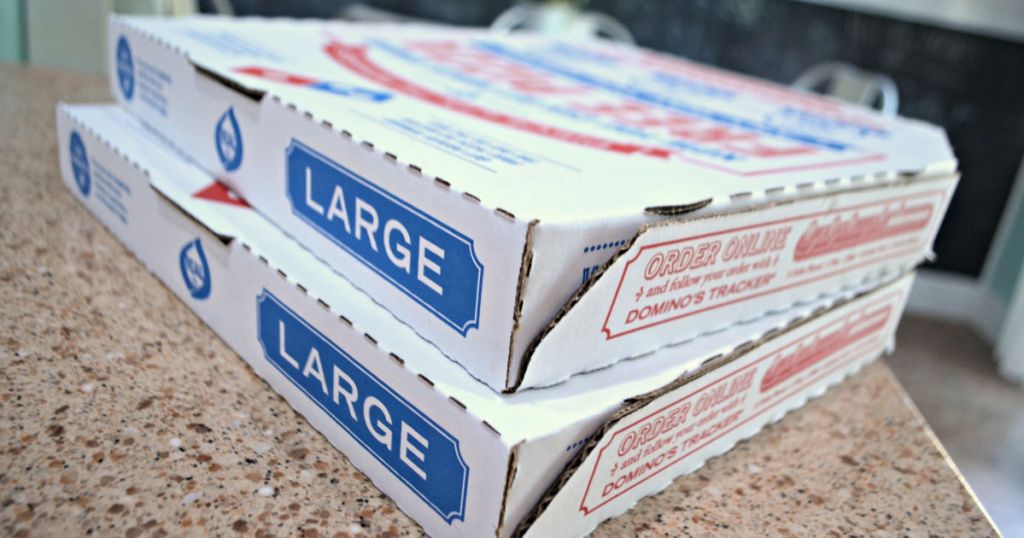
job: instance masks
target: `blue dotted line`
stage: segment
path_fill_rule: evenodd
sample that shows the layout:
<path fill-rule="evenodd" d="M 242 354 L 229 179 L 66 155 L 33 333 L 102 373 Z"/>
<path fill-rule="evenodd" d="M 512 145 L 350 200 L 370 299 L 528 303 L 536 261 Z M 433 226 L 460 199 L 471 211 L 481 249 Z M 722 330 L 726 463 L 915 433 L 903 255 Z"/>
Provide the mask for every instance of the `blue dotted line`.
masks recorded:
<path fill-rule="evenodd" d="M 593 252 L 610 248 L 621 247 L 627 243 L 627 239 L 622 239 L 622 240 L 600 244 L 591 245 L 584 248 L 583 251 L 585 253 Z"/>

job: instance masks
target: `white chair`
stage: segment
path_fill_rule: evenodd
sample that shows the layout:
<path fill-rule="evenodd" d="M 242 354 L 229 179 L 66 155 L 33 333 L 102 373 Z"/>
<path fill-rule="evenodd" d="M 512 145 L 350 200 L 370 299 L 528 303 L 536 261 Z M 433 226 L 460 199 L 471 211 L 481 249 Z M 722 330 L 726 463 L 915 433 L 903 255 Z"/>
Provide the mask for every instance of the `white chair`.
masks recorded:
<path fill-rule="evenodd" d="M 896 115 L 899 105 L 899 94 L 895 82 L 888 75 L 862 70 L 850 64 L 838 62 L 828 62 L 813 66 L 797 78 L 792 84 L 794 88 L 823 94 L 849 102 L 876 108 L 886 115 L 891 116 Z"/>
<path fill-rule="evenodd" d="M 633 36 L 623 24 L 611 17 L 602 13 L 583 11 L 568 3 L 555 2 L 541 3 L 526 2 L 512 6 L 497 17 L 491 26 L 491 30 L 500 33 L 508 33 L 516 31 L 527 31 L 557 37 L 573 39 L 586 39 L 600 37 L 619 42 L 635 43 Z"/>

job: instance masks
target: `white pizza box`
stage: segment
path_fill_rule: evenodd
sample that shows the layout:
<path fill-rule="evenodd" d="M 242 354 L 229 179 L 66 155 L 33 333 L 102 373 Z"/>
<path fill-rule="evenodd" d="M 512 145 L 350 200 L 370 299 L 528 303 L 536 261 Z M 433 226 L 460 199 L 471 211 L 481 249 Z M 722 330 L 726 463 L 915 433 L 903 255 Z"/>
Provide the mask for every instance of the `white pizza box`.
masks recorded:
<path fill-rule="evenodd" d="M 59 106 L 57 119 L 62 173 L 69 190 L 262 377 L 400 507 L 434 536 L 508 536 L 516 530 L 540 536 L 581 534 L 667 484 L 675 476 L 690 471 L 826 389 L 888 349 L 913 277 L 903 276 L 882 285 L 871 281 L 831 299 L 820 299 L 572 379 L 557 386 L 503 395 L 489 389 L 346 281 L 196 167 L 165 150 L 135 120 L 114 106 Z M 669 452 L 672 438 L 683 445 Z"/>
<path fill-rule="evenodd" d="M 927 257 L 956 181 L 956 163 L 942 129 L 919 122 L 895 118 L 638 48 L 609 44 L 492 35 L 480 30 L 267 19 L 117 17 L 109 22 L 110 83 L 119 102 L 202 168 L 226 182 L 261 213 L 485 383 L 501 391 L 555 384 L 570 376 L 652 351 L 821 294 L 832 294 L 869 276 L 908 269 Z"/>

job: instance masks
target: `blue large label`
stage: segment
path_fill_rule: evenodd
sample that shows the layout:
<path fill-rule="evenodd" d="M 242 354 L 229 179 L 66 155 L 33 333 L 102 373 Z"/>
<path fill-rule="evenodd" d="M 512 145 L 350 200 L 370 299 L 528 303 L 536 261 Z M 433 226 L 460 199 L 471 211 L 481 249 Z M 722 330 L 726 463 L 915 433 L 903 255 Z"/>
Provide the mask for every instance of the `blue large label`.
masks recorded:
<path fill-rule="evenodd" d="M 123 35 L 118 38 L 116 53 L 116 68 L 119 87 L 126 101 L 131 101 L 134 95 L 135 81 L 134 63 L 132 53 L 127 41 Z"/>
<path fill-rule="evenodd" d="M 264 290 L 257 299 L 258 334 L 266 359 L 382 464 L 404 483 L 449 524 L 456 519 L 464 520 L 469 470 L 461 455 L 458 440 L 421 412 L 278 300 L 273 294 Z"/>
<path fill-rule="evenodd" d="M 295 140 L 286 151 L 287 191 L 294 213 L 431 312 L 464 337 L 471 328 L 478 327 L 484 267 L 477 259 L 471 239 Z"/>

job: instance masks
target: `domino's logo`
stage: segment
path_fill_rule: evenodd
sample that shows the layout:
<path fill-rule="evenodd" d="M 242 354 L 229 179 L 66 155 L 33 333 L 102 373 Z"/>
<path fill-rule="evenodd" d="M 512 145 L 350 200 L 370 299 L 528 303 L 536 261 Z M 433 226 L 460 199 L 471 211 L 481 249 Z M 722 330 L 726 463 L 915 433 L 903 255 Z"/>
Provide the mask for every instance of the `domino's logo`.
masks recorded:
<path fill-rule="evenodd" d="M 91 189 L 91 175 L 88 155 L 84 144 L 81 137 L 77 131 L 72 131 L 70 136 L 69 149 L 71 166 L 75 181 L 82 196 L 87 198 Z"/>
<path fill-rule="evenodd" d="M 351 355 L 303 319 L 265 288 L 257 298 L 257 336 L 267 361 L 357 443 L 443 519 L 448 524 L 465 519 L 470 467 L 462 456 L 459 439 L 370 371 Z"/>
<path fill-rule="evenodd" d="M 243 144 L 240 129 L 233 108 L 229 107 L 227 111 L 221 116 L 216 125 L 215 132 L 215 142 L 218 155 L 223 167 L 227 171 L 237 170 L 241 164 L 243 156 Z"/>
<path fill-rule="evenodd" d="M 118 40 L 116 54 L 116 66 L 119 88 L 126 101 L 130 101 L 133 98 L 135 86 L 135 76 L 133 56 L 131 50 L 125 37 L 121 36 Z"/>
<path fill-rule="evenodd" d="M 201 300 L 208 298 L 211 291 L 211 277 L 208 262 L 200 240 L 197 238 L 184 245 L 179 254 L 179 265 L 182 277 L 190 294 L 194 299 Z"/>

